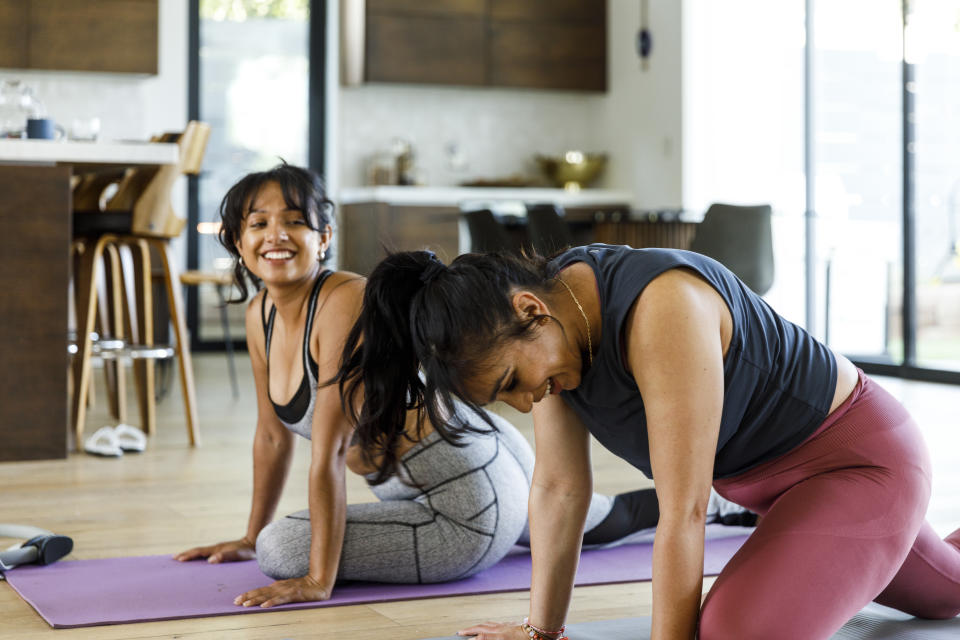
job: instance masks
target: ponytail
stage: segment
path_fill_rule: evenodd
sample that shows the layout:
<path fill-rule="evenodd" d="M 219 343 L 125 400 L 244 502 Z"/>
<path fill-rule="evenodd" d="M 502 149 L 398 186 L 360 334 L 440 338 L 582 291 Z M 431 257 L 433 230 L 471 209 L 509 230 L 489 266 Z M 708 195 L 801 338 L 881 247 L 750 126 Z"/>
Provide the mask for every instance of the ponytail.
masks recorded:
<path fill-rule="evenodd" d="M 379 457 L 379 473 L 373 483 L 381 483 L 394 473 L 397 462 L 396 449 L 400 439 L 405 436 L 406 415 L 409 410 L 416 410 L 418 424 L 422 423 L 424 415 L 425 385 L 419 374 L 419 361 L 411 335 L 410 319 L 411 302 L 431 277 L 436 277 L 437 271 L 446 268 L 431 252 L 394 253 L 378 265 L 368 280 L 365 290 L 361 315 L 348 336 L 337 378 L 344 410 L 356 425 L 356 437 L 368 461 Z"/>
<path fill-rule="evenodd" d="M 514 312 L 511 300 L 512 289 L 517 286 L 543 293 L 553 291 L 547 260 L 537 256 L 521 258 L 507 254 L 465 254 L 446 266 L 430 251 L 392 253 L 375 268 L 366 285 L 361 315 L 348 336 L 337 377 L 345 413 L 356 423 L 356 437 L 369 463 L 379 458 L 379 471 L 374 483 L 382 482 L 395 472 L 397 463 L 396 446 L 404 435 L 407 412 L 415 409 L 419 426 L 426 416 L 441 437 L 455 446 L 463 433 L 496 431 L 496 426 L 480 405 L 469 398 L 464 383 L 486 367 L 491 348 L 506 340 L 529 335 L 538 318 L 519 320 Z M 473 426 L 458 414 L 455 396 L 482 419 L 490 428 Z"/>

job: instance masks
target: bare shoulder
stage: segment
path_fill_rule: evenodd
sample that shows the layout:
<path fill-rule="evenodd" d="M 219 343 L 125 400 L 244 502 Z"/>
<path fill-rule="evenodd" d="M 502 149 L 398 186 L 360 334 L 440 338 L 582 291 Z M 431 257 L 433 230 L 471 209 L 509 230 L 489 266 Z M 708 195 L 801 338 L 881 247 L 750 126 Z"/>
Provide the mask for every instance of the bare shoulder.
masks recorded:
<path fill-rule="evenodd" d="M 313 338 L 314 344 L 318 351 L 329 349 L 340 351 L 347 335 L 359 316 L 366 279 L 352 272 L 339 271 L 331 274 L 322 291 L 315 312 Z"/>
<path fill-rule="evenodd" d="M 703 277 L 687 269 L 675 268 L 658 275 L 646 286 L 635 302 L 628 317 L 629 327 L 648 321 L 660 322 L 674 320 L 681 320 L 691 314 L 696 314 L 702 321 L 707 322 L 713 319 L 719 320 L 721 310 L 726 308 L 723 298 Z"/>
<path fill-rule="evenodd" d="M 730 314 L 725 302 L 718 292 L 698 274 L 686 269 L 671 269 L 654 278 L 637 298 L 627 318 L 625 341 L 628 359 L 634 362 L 651 361 L 642 355 L 661 357 L 678 352 L 686 352 L 689 347 L 701 341 L 694 339 L 695 334 L 716 335 L 720 340 L 722 352 L 726 351 L 729 340 Z"/>
<path fill-rule="evenodd" d="M 318 300 L 317 309 L 318 314 L 332 312 L 336 314 L 351 313 L 358 313 L 362 300 L 366 279 L 362 276 L 348 271 L 336 271 L 331 274 L 322 290 Z"/>

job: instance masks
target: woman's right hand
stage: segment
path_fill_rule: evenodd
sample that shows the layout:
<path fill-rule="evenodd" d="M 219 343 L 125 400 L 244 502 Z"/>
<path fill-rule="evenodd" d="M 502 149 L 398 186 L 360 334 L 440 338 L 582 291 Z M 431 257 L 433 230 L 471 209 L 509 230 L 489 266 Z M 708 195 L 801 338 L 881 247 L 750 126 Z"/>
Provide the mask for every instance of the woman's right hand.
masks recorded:
<path fill-rule="evenodd" d="M 174 555 L 174 559 L 181 562 L 204 558 L 210 563 L 232 562 L 249 560 L 255 558 L 255 545 L 245 537 L 238 540 L 219 543 L 215 545 L 196 547 Z"/>

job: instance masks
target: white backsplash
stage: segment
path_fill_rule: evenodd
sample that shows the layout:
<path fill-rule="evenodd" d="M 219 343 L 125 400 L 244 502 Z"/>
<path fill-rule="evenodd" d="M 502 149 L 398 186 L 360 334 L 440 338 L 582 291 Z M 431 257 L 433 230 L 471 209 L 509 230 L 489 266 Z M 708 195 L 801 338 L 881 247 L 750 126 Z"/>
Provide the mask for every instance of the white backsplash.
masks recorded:
<path fill-rule="evenodd" d="M 604 151 L 593 147 L 597 139 L 596 106 L 603 95 L 550 91 L 375 84 L 356 87 L 341 87 L 338 132 L 341 188 L 365 185 L 367 164 L 374 152 L 389 150 L 392 138 L 400 137 L 411 141 L 416 155 L 416 164 L 426 185 L 447 186 L 478 178 L 501 178 L 516 174 L 539 176 L 533 157 L 538 153 L 557 153 L 565 150 Z M 450 145 L 456 145 L 460 154 L 460 169 L 447 151 Z"/>

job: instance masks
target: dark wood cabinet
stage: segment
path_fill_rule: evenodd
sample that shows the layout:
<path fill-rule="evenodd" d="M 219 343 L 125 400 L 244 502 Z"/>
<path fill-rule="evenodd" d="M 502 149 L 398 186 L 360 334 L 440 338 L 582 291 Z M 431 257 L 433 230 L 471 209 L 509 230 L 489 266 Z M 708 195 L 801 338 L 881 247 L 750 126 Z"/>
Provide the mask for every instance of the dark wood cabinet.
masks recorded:
<path fill-rule="evenodd" d="M 353 30 L 363 31 L 362 41 L 347 43 L 346 57 L 359 56 L 363 59 L 362 78 L 350 77 L 348 81 L 396 82 L 478 86 L 495 86 L 597 91 L 605 91 L 607 86 L 607 0 L 368 0 L 362 12 L 344 12 L 348 15 L 362 15 L 362 30 L 353 24 Z M 350 4 L 364 0 L 343 0 Z"/>
<path fill-rule="evenodd" d="M 24 0 L 0 0 L 0 68 L 24 68 L 27 64 L 27 48 L 28 44 L 27 31 L 23 26 L 27 23 L 29 14 L 28 5 Z"/>
<path fill-rule="evenodd" d="M 491 0 L 490 13 L 490 38 L 489 77 L 491 85 L 506 86 L 604 91 L 607 87 L 607 15 L 606 0 L 526 0 L 519 2 L 508 0 Z"/>
<path fill-rule="evenodd" d="M 0 0 L 0 66 L 11 68 L 80 71 L 120 72 L 154 74 L 158 73 L 158 0 L 28 0 Z"/>
<path fill-rule="evenodd" d="M 466 17 L 417 15 L 403 16 L 370 15 L 367 24 L 366 78 L 370 81 L 449 84 L 460 85 L 482 85 L 486 83 L 486 71 L 484 63 L 484 52 L 486 33 L 484 21 L 480 18 Z"/>
<path fill-rule="evenodd" d="M 340 242 L 339 267 L 368 276 L 378 262 L 386 255 L 386 251 L 409 251 L 427 249 L 434 251 L 445 263 L 458 256 L 460 211 L 456 206 L 419 206 L 399 205 L 382 202 L 369 202 L 344 205 L 342 209 L 342 224 L 339 230 Z"/>

